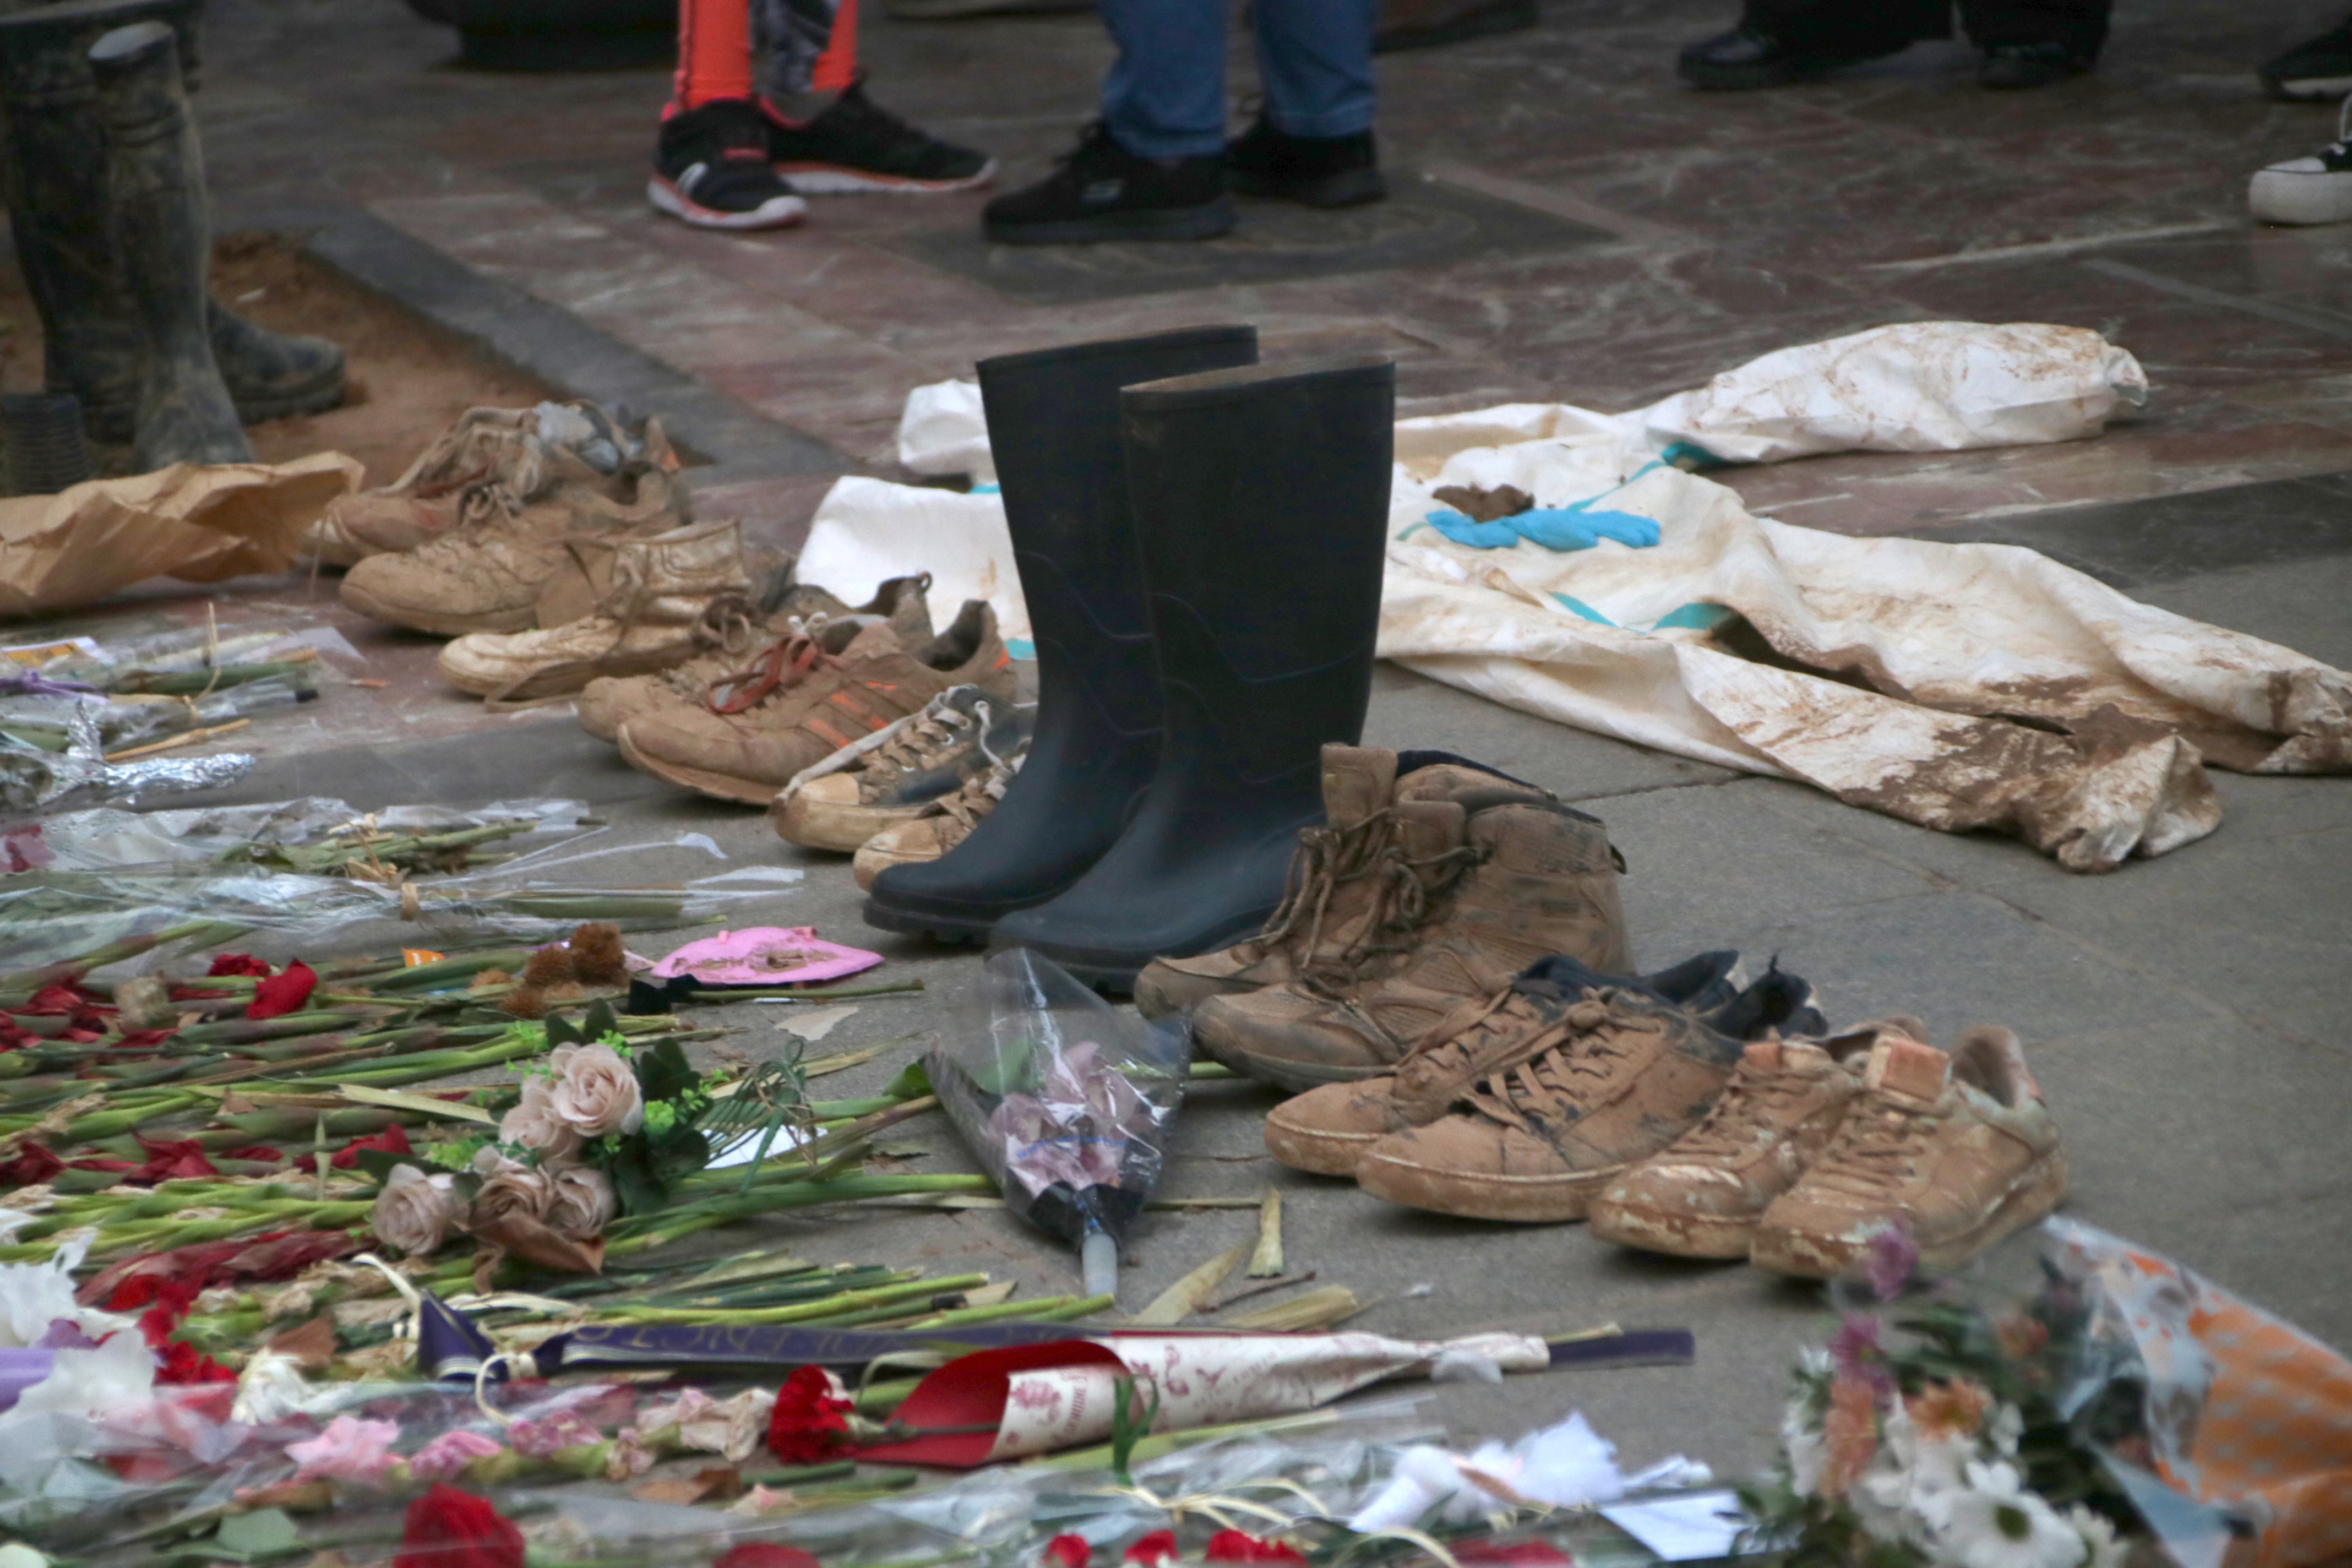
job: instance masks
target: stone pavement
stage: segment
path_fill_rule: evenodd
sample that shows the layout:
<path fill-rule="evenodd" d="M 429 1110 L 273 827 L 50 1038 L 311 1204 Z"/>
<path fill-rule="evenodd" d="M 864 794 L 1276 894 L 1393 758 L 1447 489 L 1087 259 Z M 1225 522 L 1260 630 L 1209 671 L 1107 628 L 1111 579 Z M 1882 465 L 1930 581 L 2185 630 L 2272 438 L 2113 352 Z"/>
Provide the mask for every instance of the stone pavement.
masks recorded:
<path fill-rule="evenodd" d="M 2247 172 L 2328 140 L 2329 112 L 2263 101 L 2251 66 L 2326 19 L 2286 5 L 2126 6 L 2100 73 L 2053 90 L 1993 99 L 1973 87 L 1963 50 L 1930 45 L 1853 79 L 1763 95 L 1701 97 L 1672 81 L 1671 47 L 1728 17 L 1716 0 L 1549 0 L 1537 32 L 1382 61 L 1385 147 L 1411 195 L 1426 175 L 1447 191 L 1319 232 L 1253 205 L 1229 265 L 1247 274 L 1252 244 L 1390 258 L 1431 245 L 1422 265 L 1045 302 L 942 268 L 979 199 L 822 201 L 803 231 L 753 238 L 693 234 L 650 215 L 639 192 L 662 80 L 648 71 L 537 79 L 457 72 L 449 37 L 387 0 L 217 0 L 202 107 L 215 195 L 230 211 L 347 204 L 873 471 L 887 471 L 903 394 L 996 352 L 1209 320 L 1256 321 L 1272 354 L 1367 349 L 1396 355 L 1410 413 L 1539 398 L 1631 407 L 1769 349 L 1898 319 L 2050 320 L 2099 328 L 2143 357 L 2157 390 L 2149 408 L 2095 442 L 1921 458 L 1850 456 L 1729 476 L 1757 510 L 1820 527 L 2034 542 L 2155 603 L 2352 665 L 2352 230 L 2251 232 L 2241 216 Z M 2017 1028 L 2066 1131 L 2075 1174 L 2070 1213 L 2175 1255 L 2339 1345 L 2352 1344 L 2352 782 L 2220 776 L 2229 820 L 2212 839 L 2100 879 L 2077 879 L 2010 841 L 1934 836 L 1780 782 L 1738 776 L 1553 726 L 1384 668 L 1368 739 L 1460 751 L 1553 788 L 1604 816 L 1631 866 L 1625 902 L 1645 964 L 1728 946 L 1812 978 L 1835 1020 L 1916 1011 L 1943 1037 L 1977 1020 Z M 1696 1366 L 1559 1374 L 1439 1390 L 1436 1408 L 1464 1436 L 1508 1435 L 1578 1405 L 1636 1461 L 1677 1448 L 1734 1470 L 1764 1458 L 1791 1348 L 1823 1329 L 1821 1293 L 1732 1268 L 1622 1255 L 1574 1227 L 1517 1229 L 1407 1214 L 1265 1161 L 1256 1130 L 1271 1095 L 1242 1083 L 1198 1090 L 1167 1188 L 1177 1196 L 1286 1192 L 1289 1259 L 1371 1302 L 1360 1326 L 1395 1331 L 1687 1325 L 1699 1336 Z M 548 711 L 492 720 L 435 689 L 420 642 L 354 630 L 397 690 L 335 693 L 344 718 L 269 752 L 246 797 L 337 792 L 362 805 L 541 792 L 587 796 L 629 835 L 709 834 L 732 858 L 807 867 L 772 918 L 861 940 L 846 868 L 778 843 L 760 818 L 669 793 Z M 997 150 L 1024 181 L 1071 140 L 1106 53 L 1089 16 L 913 25 L 866 19 L 876 96 L 940 132 Z M 1035 1290 L 1074 1289 L 1073 1262 L 999 1213 L 922 1213 L 779 1221 L 811 1255 L 989 1268 Z M 953 1026 L 976 991 L 971 956 L 877 938 L 923 995 L 868 1002 L 827 1047 Z M 1244 1212 L 1152 1218 L 1123 1289 L 1133 1304 L 1249 1231 Z M 713 484 L 701 501 L 790 542 L 824 483 L 809 474 Z M 1538 244 L 1442 252 L 1452 222 L 1531 233 L 1492 204 L 1555 220 Z M 921 1124 L 890 1142 L 928 1151 L 917 1170 L 969 1168 L 945 1127 Z M 1087 287 L 1133 289 L 1153 258 L 1111 256 Z M 894 1057 L 833 1081 L 850 1092 L 895 1068 Z M 299 601 L 292 582 L 242 595 Z M 676 850 L 683 875 L 716 862 Z"/>

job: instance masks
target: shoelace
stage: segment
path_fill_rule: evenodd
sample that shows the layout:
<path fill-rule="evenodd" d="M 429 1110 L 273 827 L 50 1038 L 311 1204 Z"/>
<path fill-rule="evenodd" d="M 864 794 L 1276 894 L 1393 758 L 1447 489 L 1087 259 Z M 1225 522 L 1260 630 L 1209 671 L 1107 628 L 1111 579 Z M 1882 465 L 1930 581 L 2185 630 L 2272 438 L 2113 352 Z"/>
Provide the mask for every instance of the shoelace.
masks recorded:
<path fill-rule="evenodd" d="M 974 704 L 976 717 L 951 706 L 940 705 L 876 750 L 866 762 L 865 772 L 878 785 L 893 775 L 927 770 L 942 763 L 965 744 L 964 731 L 971 730 L 977 721 L 983 732 L 990 717 L 990 705 L 983 700 Z"/>
<path fill-rule="evenodd" d="M 987 774 L 967 781 L 961 789 L 940 799 L 936 805 L 940 814 L 952 818 L 969 831 L 1001 801 L 1025 758 L 1025 753 L 994 764 Z"/>
<path fill-rule="evenodd" d="M 1346 826 L 1323 826 L 1303 830 L 1286 873 L 1285 898 L 1254 941 L 1263 949 L 1276 949 L 1305 927 L 1305 952 L 1318 952 L 1331 901 L 1340 887 L 1371 873 L 1378 854 L 1392 830 L 1393 812 L 1385 808 Z"/>
<path fill-rule="evenodd" d="M 1473 1019 L 1441 1035 L 1414 1043 L 1399 1059 L 1396 1070 L 1401 1080 L 1419 1076 L 1419 1068 L 1443 1074 L 1476 1063 L 1508 1042 L 1516 1043 L 1551 1026 L 1528 996 L 1507 985 L 1492 995 Z"/>
<path fill-rule="evenodd" d="M 823 616 L 818 616 L 770 643 L 742 669 L 706 683 L 703 702 L 714 714 L 731 716 L 749 711 L 776 692 L 802 683 L 821 669 L 845 668 L 845 660 L 824 649 L 817 638 L 824 626 Z"/>
<path fill-rule="evenodd" d="M 1846 1115 L 1818 1163 L 1808 1174 L 1808 1181 L 1866 1198 L 1882 1198 L 1896 1194 L 1911 1173 L 1920 1152 L 1945 1122 L 1940 1105 L 1919 1109 L 1903 1105 L 1874 1093 Z"/>
<path fill-rule="evenodd" d="M 1584 998 L 1570 1007 L 1565 1037 L 1544 1046 L 1529 1058 L 1490 1072 L 1463 1098 L 1488 1116 L 1528 1131 L 1536 1131 L 1536 1123 L 1575 1119 L 1596 1091 L 1615 1082 L 1624 1066 L 1647 1057 L 1636 1045 L 1650 1034 L 1639 1027 L 1641 1016 L 1616 1006 L 1608 992 L 1588 991 Z"/>
<path fill-rule="evenodd" d="M 1468 872 L 1488 858 L 1488 850 L 1466 844 L 1426 857 L 1412 858 L 1391 838 L 1379 846 L 1363 875 L 1377 879 L 1371 912 L 1361 931 L 1339 952 L 1318 958 L 1312 946 L 1297 983 L 1309 993 L 1346 1003 L 1354 1013 L 1355 994 L 1381 960 L 1410 953 L 1418 949 L 1420 933 L 1444 910 L 1446 897 Z M 1360 1018 L 1388 1038 L 1388 1031 L 1365 1014 Z M 1407 1042 L 1391 1040 L 1401 1049 Z"/>
<path fill-rule="evenodd" d="M 1787 1072 L 1760 1073 L 1742 1063 L 1702 1120 L 1677 1142 L 1677 1153 L 1703 1157 L 1731 1157 L 1754 1149 L 1753 1129 L 1782 1122 L 1782 1113 L 1796 1110 L 1818 1086 L 1812 1079 Z"/>

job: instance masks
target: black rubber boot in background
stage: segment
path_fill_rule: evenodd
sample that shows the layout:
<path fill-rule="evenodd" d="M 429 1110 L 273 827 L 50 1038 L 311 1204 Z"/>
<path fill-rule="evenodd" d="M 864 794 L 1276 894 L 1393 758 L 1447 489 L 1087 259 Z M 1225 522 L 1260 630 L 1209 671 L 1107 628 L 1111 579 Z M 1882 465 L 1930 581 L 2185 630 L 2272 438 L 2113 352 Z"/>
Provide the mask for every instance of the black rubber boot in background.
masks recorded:
<path fill-rule="evenodd" d="M 1061 894 L 1112 847 L 1135 812 L 1160 756 L 1162 700 L 1120 435 L 1119 388 L 1134 383 L 1255 363 L 1255 329 L 1223 325 L 1004 356 L 978 365 L 993 457 L 1036 650 L 1039 701 L 1031 751 L 1003 801 L 950 855 L 929 863 L 891 868 L 877 878 L 865 917 L 880 929 L 967 941 L 984 940 L 997 919 Z"/>
<path fill-rule="evenodd" d="M 201 153 L 185 103 L 172 29 L 150 20 L 109 32 L 89 51 L 108 137 L 109 182 L 119 266 L 146 334 L 134 443 L 139 468 L 149 472 L 174 462 L 220 463 L 250 461 L 253 454 L 213 356 L 208 315 L 209 237 Z"/>
<path fill-rule="evenodd" d="M 21 268 L 44 322 L 47 389 L 79 397 L 92 437 L 115 444 L 132 440 L 140 388 L 141 324 L 114 258 L 103 128 L 88 50 L 107 32 L 149 19 L 167 23 L 176 34 L 184 85 L 194 91 L 197 74 L 196 0 L 64 0 L 0 16 L 0 199 L 5 199 Z M 214 301 L 207 307 L 215 361 L 244 422 L 329 409 L 342 401 L 346 377 L 341 350 L 320 338 L 268 331 Z"/>
<path fill-rule="evenodd" d="M 1260 928 L 1281 898 L 1298 830 L 1323 819 L 1319 756 L 1324 742 L 1357 743 L 1370 697 L 1391 473 L 1394 376 L 1388 361 L 1351 358 L 1216 372 L 1129 388 L 1121 394 L 1129 486 L 1144 559 L 1168 732 L 1144 805 L 1117 845 L 1064 895 L 999 921 L 992 944 L 1032 947 L 1097 986 L 1123 991 L 1150 958 L 1218 949 Z"/>

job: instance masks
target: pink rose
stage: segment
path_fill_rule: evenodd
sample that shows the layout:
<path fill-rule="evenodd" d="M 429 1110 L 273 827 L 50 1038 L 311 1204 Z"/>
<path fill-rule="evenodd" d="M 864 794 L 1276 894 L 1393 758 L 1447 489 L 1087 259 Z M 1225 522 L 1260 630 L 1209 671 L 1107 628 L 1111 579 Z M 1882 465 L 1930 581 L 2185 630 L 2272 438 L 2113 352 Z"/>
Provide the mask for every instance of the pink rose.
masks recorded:
<path fill-rule="evenodd" d="M 611 1184 L 603 1173 L 584 1166 L 566 1166 L 549 1173 L 552 1194 L 544 1218 L 550 1228 L 565 1237 L 583 1241 L 600 1237 L 617 1213 L 617 1200 Z"/>
<path fill-rule="evenodd" d="M 520 1104 L 506 1113 L 499 1125 L 499 1142 L 539 1152 L 544 1160 L 564 1160 L 576 1156 L 582 1141 L 579 1133 L 557 1110 L 552 1100 L 556 1084 L 544 1077 L 532 1076 L 524 1079 Z"/>
<path fill-rule="evenodd" d="M 324 1479 L 373 1485 L 394 1461 L 389 1447 L 401 1433 L 394 1422 L 359 1419 L 344 1415 L 335 1417 L 316 1438 L 287 1446 L 285 1452 L 299 1467 L 298 1479 Z"/>
<path fill-rule="evenodd" d="M 609 1045 L 559 1046 L 549 1057 L 557 1075 L 550 1101 L 555 1112 L 584 1139 L 635 1132 L 643 1125 L 644 1112 L 642 1092 L 634 1070 Z"/>
<path fill-rule="evenodd" d="M 552 1195 L 552 1187 L 545 1172 L 514 1164 L 489 1175 L 476 1192 L 470 1222 L 476 1229 L 515 1214 L 536 1220 L 546 1216 Z"/>
<path fill-rule="evenodd" d="M 645 1443 L 637 1427 L 625 1427 L 618 1432 L 609 1447 L 605 1462 L 605 1477 L 612 1481 L 625 1481 L 646 1473 L 656 1463 L 656 1456 Z"/>
<path fill-rule="evenodd" d="M 428 1175 L 416 1166 L 403 1164 L 392 1169 L 369 1215 L 371 1227 L 381 1241 L 409 1257 L 428 1255 L 442 1244 L 457 1219 L 453 1196 L 454 1176 L 447 1174 Z"/>
<path fill-rule="evenodd" d="M 574 1412 L 566 1410 L 538 1420 L 521 1419 L 511 1423 L 507 1435 L 518 1452 L 535 1458 L 544 1458 L 563 1449 L 598 1444 L 604 1440 L 598 1429 Z"/>
<path fill-rule="evenodd" d="M 454 1480 L 474 1459 L 488 1458 L 503 1451 L 501 1445 L 488 1436 L 460 1430 L 447 1432 L 434 1439 L 409 1459 L 410 1475 L 416 1479 L 434 1482 Z"/>

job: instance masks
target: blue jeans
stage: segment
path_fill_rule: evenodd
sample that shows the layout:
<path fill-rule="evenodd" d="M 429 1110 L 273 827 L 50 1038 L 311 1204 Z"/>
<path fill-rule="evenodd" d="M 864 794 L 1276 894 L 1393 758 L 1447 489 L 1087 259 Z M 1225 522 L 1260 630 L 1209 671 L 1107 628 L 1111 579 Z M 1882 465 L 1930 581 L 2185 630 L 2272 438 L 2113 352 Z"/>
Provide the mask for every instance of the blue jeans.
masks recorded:
<path fill-rule="evenodd" d="M 1103 120 L 1118 145 L 1139 157 L 1169 158 L 1218 153 L 1225 144 L 1226 0 L 1099 0 L 1099 7 L 1119 52 L 1101 93 Z M 1357 134 L 1371 130 L 1374 106 L 1371 51 L 1375 0 L 1255 0 L 1255 43 L 1268 121 L 1287 135 L 1318 138 Z"/>

